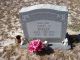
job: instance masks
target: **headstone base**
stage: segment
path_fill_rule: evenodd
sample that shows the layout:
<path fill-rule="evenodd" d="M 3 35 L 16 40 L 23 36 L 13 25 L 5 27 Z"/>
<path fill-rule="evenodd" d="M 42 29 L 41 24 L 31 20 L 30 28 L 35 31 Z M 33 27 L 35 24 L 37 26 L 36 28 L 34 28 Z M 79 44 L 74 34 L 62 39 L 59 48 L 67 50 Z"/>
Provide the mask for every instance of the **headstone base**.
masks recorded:
<path fill-rule="evenodd" d="M 51 48 L 54 49 L 59 49 L 66 50 L 71 48 L 71 46 L 69 45 L 64 45 L 61 43 L 48 43 L 52 45 Z"/>
<path fill-rule="evenodd" d="M 52 46 L 49 46 L 53 49 L 56 49 L 67 50 L 71 48 L 71 46 L 69 45 L 64 45 L 61 43 L 48 43 Z M 28 48 L 26 44 L 24 45 L 22 45 L 21 48 Z"/>

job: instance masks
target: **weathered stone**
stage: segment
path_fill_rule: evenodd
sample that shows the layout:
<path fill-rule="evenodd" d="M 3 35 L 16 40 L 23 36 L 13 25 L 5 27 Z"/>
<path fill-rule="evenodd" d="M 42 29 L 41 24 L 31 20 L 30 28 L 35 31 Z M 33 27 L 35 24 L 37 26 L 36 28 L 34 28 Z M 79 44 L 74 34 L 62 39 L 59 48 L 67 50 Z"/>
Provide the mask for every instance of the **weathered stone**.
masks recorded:
<path fill-rule="evenodd" d="M 45 40 L 46 40 L 50 43 L 53 44 L 53 48 L 57 48 L 61 47 L 61 49 L 66 47 L 64 46 L 63 46 L 62 42 L 65 38 L 66 33 L 67 23 L 68 11 L 66 6 L 62 6 L 47 4 L 38 4 L 40 5 L 35 5 L 27 7 L 22 8 L 20 11 L 20 15 L 22 27 L 24 32 L 25 38 L 29 40 L 32 39 L 40 39 L 44 41 Z"/>

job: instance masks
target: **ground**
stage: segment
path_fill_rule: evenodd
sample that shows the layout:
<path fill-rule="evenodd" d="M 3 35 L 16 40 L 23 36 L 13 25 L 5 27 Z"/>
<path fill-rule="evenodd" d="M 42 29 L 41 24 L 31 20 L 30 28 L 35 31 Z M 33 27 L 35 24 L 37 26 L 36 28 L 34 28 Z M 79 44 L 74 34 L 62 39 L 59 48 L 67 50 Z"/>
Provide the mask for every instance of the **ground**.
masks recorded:
<path fill-rule="evenodd" d="M 80 44 L 80 43 L 78 44 L 77 44 L 76 48 L 75 46 L 73 50 L 66 50 L 62 51 L 62 50 L 55 49 L 54 52 L 48 55 L 47 54 L 45 55 L 38 55 L 26 53 L 24 53 L 28 50 L 26 49 L 20 51 L 24 52 L 22 54 L 21 60 L 24 60 L 22 59 L 27 60 L 80 60 L 80 45 L 79 47 Z"/>
<path fill-rule="evenodd" d="M 80 0 L 0 0 L 0 40 L 6 40 L 10 39 L 12 40 L 16 38 L 14 37 L 18 34 L 23 36 L 23 32 L 21 28 L 21 25 L 19 21 L 20 20 L 19 15 L 19 11 L 22 7 L 27 6 L 29 6 L 39 4 L 47 3 L 59 5 L 65 5 L 67 6 L 69 11 L 68 20 L 68 27 L 67 32 L 68 30 L 69 34 L 79 34 L 80 29 L 79 25 L 80 27 Z M 29 60 L 33 59 L 31 60 L 35 59 L 33 60 L 80 60 L 80 44 L 79 44 L 72 50 L 68 50 L 65 52 L 64 52 L 60 50 L 55 50 L 55 52 L 53 54 L 41 56 L 32 55 L 26 56 L 26 49 L 19 49 L 20 52 L 19 52 L 21 55 L 21 60 L 25 60 L 29 59 L 27 60 L 31 59 Z M 28 58 L 26 59 L 24 58 Z M 77 31 L 79 32 L 76 32 Z"/>

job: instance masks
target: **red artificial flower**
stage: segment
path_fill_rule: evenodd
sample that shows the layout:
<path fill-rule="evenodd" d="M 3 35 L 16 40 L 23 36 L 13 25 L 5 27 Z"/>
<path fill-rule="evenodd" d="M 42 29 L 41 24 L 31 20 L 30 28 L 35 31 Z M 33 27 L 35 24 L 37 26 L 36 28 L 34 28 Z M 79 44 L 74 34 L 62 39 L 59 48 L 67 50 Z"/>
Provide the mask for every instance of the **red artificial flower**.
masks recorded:
<path fill-rule="evenodd" d="M 31 53 L 35 52 L 42 51 L 42 48 L 44 48 L 44 46 L 43 42 L 39 39 L 35 40 L 30 41 L 28 48 L 28 51 Z"/>

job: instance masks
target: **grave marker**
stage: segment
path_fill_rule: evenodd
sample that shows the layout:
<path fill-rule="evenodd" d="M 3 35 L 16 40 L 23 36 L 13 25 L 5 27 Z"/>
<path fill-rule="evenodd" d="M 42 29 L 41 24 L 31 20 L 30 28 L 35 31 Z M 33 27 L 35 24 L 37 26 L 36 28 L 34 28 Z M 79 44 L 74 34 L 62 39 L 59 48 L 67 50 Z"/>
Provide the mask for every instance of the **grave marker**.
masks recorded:
<path fill-rule="evenodd" d="M 40 5 L 36 5 L 22 8 L 20 11 L 20 15 L 22 27 L 25 37 L 25 38 L 30 39 L 37 39 L 46 40 L 50 43 L 52 43 L 54 47 L 53 48 L 63 47 L 62 48 L 64 47 L 61 42 L 65 39 L 67 26 L 68 11 L 68 10 L 66 6 L 62 6 L 47 4 L 38 4 Z"/>

